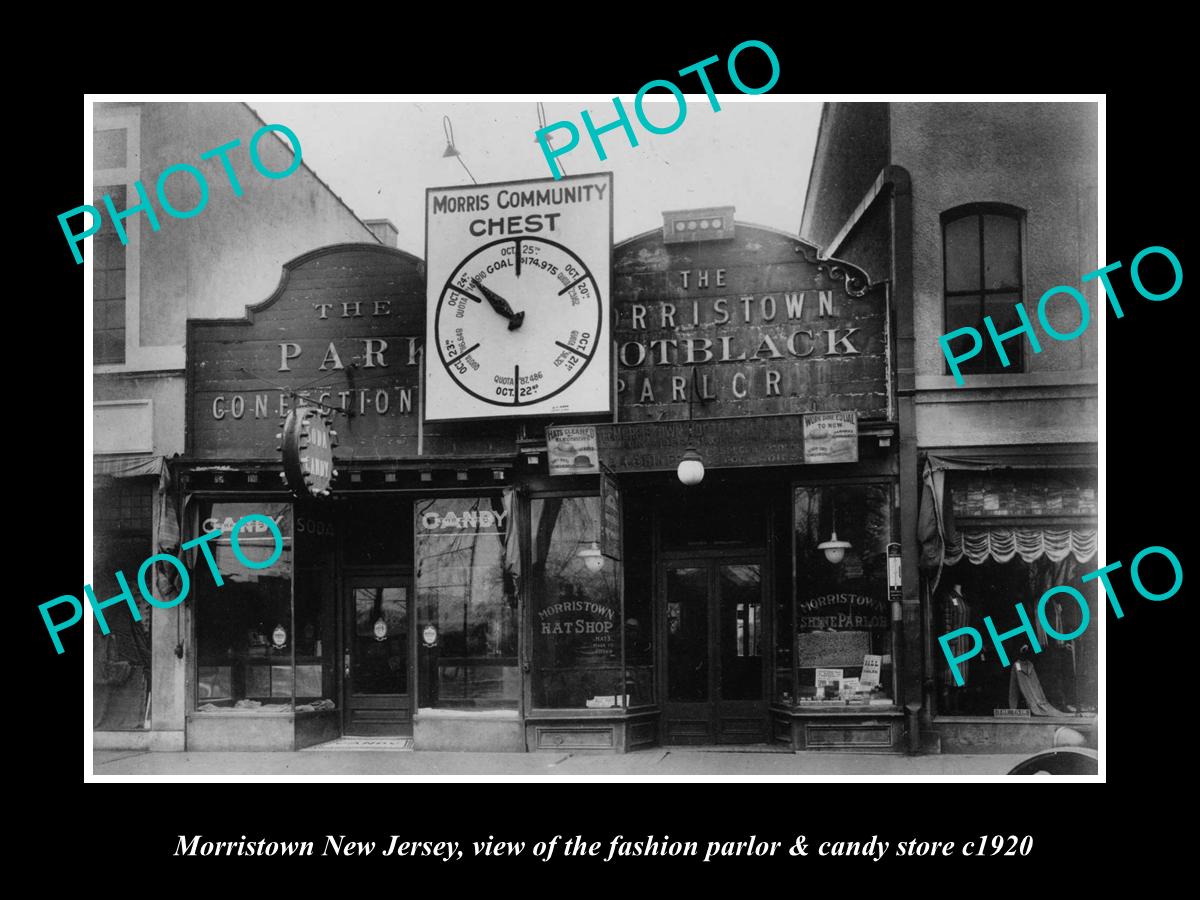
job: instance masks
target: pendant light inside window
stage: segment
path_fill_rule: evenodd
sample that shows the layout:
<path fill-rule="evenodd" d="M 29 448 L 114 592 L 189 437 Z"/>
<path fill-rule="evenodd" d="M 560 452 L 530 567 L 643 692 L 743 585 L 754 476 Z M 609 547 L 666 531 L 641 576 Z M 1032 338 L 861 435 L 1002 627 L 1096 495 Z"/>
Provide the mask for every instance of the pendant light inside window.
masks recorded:
<path fill-rule="evenodd" d="M 581 547 L 577 552 L 577 556 L 583 560 L 589 572 L 594 573 L 600 572 L 604 566 L 604 558 L 599 546 L 598 542 L 591 542 L 590 545 Z"/>
<path fill-rule="evenodd" d="M 839 540 L 836 531 L 836 501 L 833 505 L 833 521 L 830 540 L 819 543 L 817 549 L 823 551 L 826 558 L 832 565 L 838 565 L 843 561 L 845 553 L 851 546 L 850 542 Z"/>

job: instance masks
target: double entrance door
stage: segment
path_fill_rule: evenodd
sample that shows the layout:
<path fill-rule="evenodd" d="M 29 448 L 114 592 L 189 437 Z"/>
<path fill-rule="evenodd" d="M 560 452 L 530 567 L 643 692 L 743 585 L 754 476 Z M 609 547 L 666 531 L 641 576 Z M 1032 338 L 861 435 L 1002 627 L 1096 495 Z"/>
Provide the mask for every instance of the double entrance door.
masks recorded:
<path fill-rule="evenodd" d="M 665 694 L 663 735 L 664 743 L 697 745 L 763 743 L 768 739 L 764 654 L 770 647 L 766 620 L 767 570 L 765 555 L 739 554 L 724 556 L 694 556 L 661 561 L 658 567 L 660 616 L 665 634 Z"/>
<path fill-rule="evenodd" d="M 412 736 L 412 617 L 413 611 L 411 574 L 390 576 L 355 576 L 347 578 L 344 590 L 342 637 L 344 734 Z"/>

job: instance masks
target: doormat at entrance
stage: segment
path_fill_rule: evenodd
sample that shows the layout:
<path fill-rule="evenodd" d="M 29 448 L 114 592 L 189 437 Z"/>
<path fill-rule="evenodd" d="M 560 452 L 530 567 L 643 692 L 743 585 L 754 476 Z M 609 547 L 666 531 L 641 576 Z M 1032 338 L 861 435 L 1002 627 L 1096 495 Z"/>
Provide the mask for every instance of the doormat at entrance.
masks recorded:
<path fill-rule="evenodd" d="M 370 736 L 344 736 L 331 741 L 303 748 L 304 751 L 383 751 L 388 752 L 413 750 L 413 739 L 402 737 Z"/>

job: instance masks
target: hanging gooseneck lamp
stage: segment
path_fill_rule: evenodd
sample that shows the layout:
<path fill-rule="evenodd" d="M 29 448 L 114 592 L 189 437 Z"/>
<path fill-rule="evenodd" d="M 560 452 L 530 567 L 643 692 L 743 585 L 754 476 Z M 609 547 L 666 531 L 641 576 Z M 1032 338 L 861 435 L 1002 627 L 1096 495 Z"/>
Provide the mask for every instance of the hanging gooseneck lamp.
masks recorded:
<path fill-rule="evenodd" d="M 443 115 L 443 122 L 444 133 L 447 141 L 447 145 L 442 158 L 457 158 L 473 183 L 478 184 L 475 178 L 467 166 L 460 152 L 455 146 L 452 125 L 448 115 Z"/>
<path fill-rule="evenodd" d="M 693 367 L 688 403 L 688 445 L 677 467 L 677 476 L 682 484 L 686 486 L 693 486 L 699 484 L 705 476 L 705 469 L 702 456 L 696 448 L 693 436 L 693 399 L 696 393 L 695 372 Z"/>
<path fill-rule="evenodd" d="M 830 540 L 819 543 L 817 549 L 823 551 L 826 558 L 832 565 L 838 565 L 843 561 L 846 550 L 852 546 L 850 542 L 839 540 L 836 531 L 836 500 L 832 505 L 832 524 Z"/>
<path fill-rule="evenodd" d="M 538 101 L 536 105 L 538 128 L 539 132 L 543 130 L 547 127 L 545 110 L 542 102 Z M 547 147 L 553 150 L 553 138 L 552 134 L 547 134 L 544 139 Z M 561 161 L 555 160 L 561 174 L 568 175 Z M 541 143 L 535 133 L 534 143 Z"/>

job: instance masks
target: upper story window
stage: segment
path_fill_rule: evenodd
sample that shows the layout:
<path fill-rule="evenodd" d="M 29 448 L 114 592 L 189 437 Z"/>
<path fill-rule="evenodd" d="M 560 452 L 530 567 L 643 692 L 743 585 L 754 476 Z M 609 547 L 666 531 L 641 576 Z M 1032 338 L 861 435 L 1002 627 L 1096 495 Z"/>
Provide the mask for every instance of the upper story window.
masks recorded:
<path fill-rule="evenodd" d="M 126 247 L 120 242 L 113 228 L 103 228 L 91 238 L 91 248 L 94 255 L 93 267 L 93 364 L 123 363 L 125 359 L 126 335 Z M 126 205 L 126 185 L 100 186 L 95 189 L 97 208 L 102 208 L 102 197 L 108 193 L 117 209 L 124 210 Z"/>
<path fill-rule="evenodd" d="M 978 355 L 958 365 L 963 373 L 1023 372 L 1025 368 L 1024 339 L 1010 339 L 1003 344 L 1011 364 L 1003 366 L 982 320 L 989 315 L 998 333 L 1002 334 L 1021 324 L 1014 307 L 1021 301 L 1023 288 L 1022 229 L 1024 212 L 1018 208 L 996 203 L 981 203 L 959 207 L 942 214 L 944 262 L 944 299 L 945 333 L 967 326 L 977 329 L 983 337 L 983 349 Z"/>
<path fill-rule="evenodd" d="M 126 211 L 131 198 L 138 198 L 133 184 L 141 178 L 140 111 L 138 105 L 95 103 L 92 137 L 92 194 L 89 203 L 102 211 L 102 227 L 84 243 L 83 254 L 92 254 L 93 322 L 93 364 L 103 371 L 138 369 L 171 368 L 175 361 L 154 357 L 154 349 L 142 347 L 140 329 L 140 239 L 142 214 L 134 214 L 124 221 L 128 242 L 123 245 L 110 221 L 102 198 L 108 194 L 117 210 Z M 90 218 L 81 213 L 70 222 L 77 234 L 92 222 Z"/>

